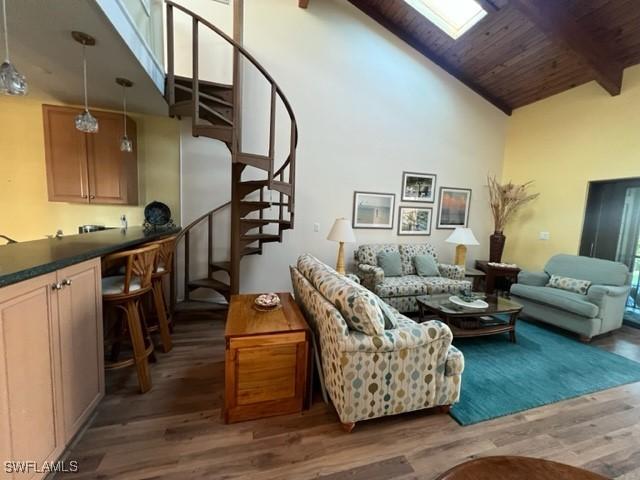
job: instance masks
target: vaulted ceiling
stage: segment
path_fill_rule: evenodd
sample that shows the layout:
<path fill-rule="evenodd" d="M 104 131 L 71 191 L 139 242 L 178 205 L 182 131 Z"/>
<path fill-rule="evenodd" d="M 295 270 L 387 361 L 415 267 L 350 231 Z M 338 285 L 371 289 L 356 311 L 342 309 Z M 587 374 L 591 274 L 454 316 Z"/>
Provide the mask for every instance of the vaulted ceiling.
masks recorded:
<path fill-rule="evenodd" d="M 512 110 L 593 80 L 597 81 L 610 96 L 620 94 L 623 68 L 640 63 L 640 0 L 476 0 L 488 13 L 481 21 L 455 41 L 403 0 L 348 0 L 354 5 L 506 113 L 510 114 Z"/>

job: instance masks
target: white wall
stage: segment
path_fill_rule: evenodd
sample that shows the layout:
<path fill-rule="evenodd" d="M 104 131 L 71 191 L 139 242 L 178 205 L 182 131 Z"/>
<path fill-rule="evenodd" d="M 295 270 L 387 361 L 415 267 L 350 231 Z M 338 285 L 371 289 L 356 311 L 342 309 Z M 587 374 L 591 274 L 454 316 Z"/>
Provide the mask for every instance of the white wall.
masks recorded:
<path fill-rule="evenodd" d="M 283 244 L 265 244 L 263 255 L 243 258 L 241 291 L 290 290 L 288 266 L 303 252 L 309 252 L 332 265 L 335 261 L 337 245 L 324 239 L 336 217 L 351 217 L 354 190 L 396 193 L 395 230 L 355 230 L 358 243 L 385 242 L 429 242 L 434 244 L 443 261 L 452 261 L 454 246 L 443 242 L 451 230 L 435 230 L 436 204 L 434 208 L 434 227 L 431 237 L 398 237 L 395 232 L 403 171 L 437 173 L 437 186 L 473 188 L 470 226 L 483 245 L 469 248 L 469 260 L 488 257 L 488 237 L 492 223 L 487 203 L 486 174 L 500 172 L 504 143 L 506 116 L 345 1 L 337 0 L 312 1 L 308 10 L 298 9 L 295 1 L 271 0 L 245 0 L 245 46 L 267 69 L 281 86 L 293 106 L 300 130 L 297 164 L 296 229 L 285 232 Z M 214 148 L 205 139 L 192 139 L 185 128 L 183 156 L 183 223 L 229 198 L 230 183 L 227 149 Z M 245 148 L 254 151 L 264 144 L 266 132 L 264 125 L 268 104 L 264 87 L 257 87 L 256 76 L 249 76 L 245 86 Z M 287 122 L 280 121 L 278 139 L 286 142 Z M 347 259 L 351 262 L 354 245 L 347 245 Z M 320 232 L 313 232 L 314 223 L 320 223 Z M 261 125 L 246 125 L 261 118 Z"/>

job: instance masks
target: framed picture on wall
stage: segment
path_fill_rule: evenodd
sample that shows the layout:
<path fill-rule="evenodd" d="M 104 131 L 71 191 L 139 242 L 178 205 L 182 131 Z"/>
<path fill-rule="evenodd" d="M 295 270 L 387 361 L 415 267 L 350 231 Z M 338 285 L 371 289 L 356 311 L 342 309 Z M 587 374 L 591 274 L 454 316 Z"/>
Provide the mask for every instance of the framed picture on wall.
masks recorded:
<path fill-rule="evenodd" d="M 436 228 L 441 229 L 453 229 L 459 227 L 468 227 L 468 221 L 472 189 L 440 187 L 439 202 L 438 219 Z"/>
<path fill-rule="evenodd" d="M 359 192 L 354 192 L 353 211 L 353 228 L 368 229 L 393 229 L 395 201 L 395 194 L 386 193 L 364 192 Z"/>
<path fill-rule="evenodd" d="M 398 235 L 412 235 L 416 236 L 423 235 L 431 235 L 432 213 L 432 208 L 422 207 L 399 206 L 398 227 Z"/>
<path fill-rule="evenodd" d="M 410 202 L 418 202 L 431 203 L 435 201 L 436 175 L 434 174 L 407 172 L 403 172 L 401 201 Z"/>

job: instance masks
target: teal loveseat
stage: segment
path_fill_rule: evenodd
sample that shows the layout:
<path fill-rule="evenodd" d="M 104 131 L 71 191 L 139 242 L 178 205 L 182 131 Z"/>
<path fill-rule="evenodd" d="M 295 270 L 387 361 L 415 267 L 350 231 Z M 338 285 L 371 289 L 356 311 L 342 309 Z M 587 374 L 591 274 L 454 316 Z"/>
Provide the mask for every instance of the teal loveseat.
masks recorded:
<path fill-rule="evenodd" d="M 523 314 L 533 318 L 577 333 L 582 341 L 590 341 L 592 337 L 620 328 L 622 324 L 626 300 L 630 291 L 631 275 L 625 264 L 599 259 L 563 254 L 559 254 L 552 257 L 544 267 L 544 272 L 537 273 L 522 271 L 518 276 L 518 283 L 511 286 L 510 292 L 515 301 L 523 305 Z M 547 286 L 552 274 L 592 282 L 585 295 Z"/>

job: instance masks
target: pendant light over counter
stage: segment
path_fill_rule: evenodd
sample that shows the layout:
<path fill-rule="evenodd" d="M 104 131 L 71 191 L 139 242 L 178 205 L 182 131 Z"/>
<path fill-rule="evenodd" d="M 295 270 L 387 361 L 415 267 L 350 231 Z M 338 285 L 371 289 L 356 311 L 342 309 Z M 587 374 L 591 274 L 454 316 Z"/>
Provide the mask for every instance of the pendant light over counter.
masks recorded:
<path fill-rule="evenodd" d="M 130 80 L 123 78 L 116 78 L 116 83 L 122 87 L 123 91 L 123 115 L 124 131 L 120 141 L 120 150 L 123 152 L 133 152 L 133 144 L 132 140 L 128 138 L 127 131 L 127 105 L 126 101 L 127 99 L 126 92 L 127 88 L 131 88 L 134 84 Z"/>
<path fill-rule="evenodd" d="M 19 73 L 15 67 L 10 61 L 8 34 L 6 8 L 6 0 L 2 0 L 2 9 L 3 29 L 5 49 L 5 60 L 0 66 L 0 95 L 25 96 L 28 92 L 28 85 L 25 76 Z"/>
<path fill-rule="evenodd" d="M 99 127 L 97 119 L 91 115 L 88 108 L 87 77 L 86 47 L 95 45 L 95 39 L 89 35 L 82 32 L 73 31 L 72 34 L 73 39 L 82 45 L 83 63 L 84 96 L 84 112 L 79 115 L 75 118 L 75 125 L 77 130 L 87 133 L 96 133 Z"/>

